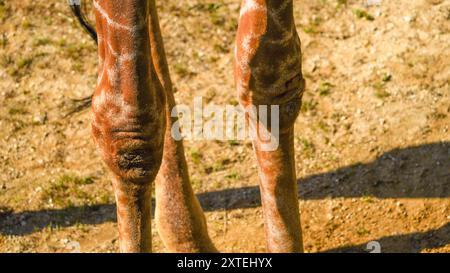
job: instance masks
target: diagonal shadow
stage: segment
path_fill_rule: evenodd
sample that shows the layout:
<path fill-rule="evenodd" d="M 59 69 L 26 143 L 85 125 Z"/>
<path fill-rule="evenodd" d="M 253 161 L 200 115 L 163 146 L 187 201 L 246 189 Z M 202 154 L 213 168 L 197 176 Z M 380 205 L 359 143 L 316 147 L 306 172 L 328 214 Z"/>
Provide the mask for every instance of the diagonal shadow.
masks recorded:
<path fill-rule="evenodd" d="M 367 164 L 356 164 L 344 167 L 331 172 L 318 174 L 299 179 L 299 198 L 305 200 L 312 200 L 343 197 L 347 198 L 367 196 L 372 196 L 378 198 L 441 198 L 450 197 L 450 142 L 442 142 L 400 149 L 395 149 L 385 153 L 374 161 Z M 220 191 L 203 193 L 198 196 L 205 210 L 213 210 L 257 207 L 261 205 L 258 187 L 245 187 L 236 189 L 228 189 Z"/>
<path fill-rule="evenodd" d="M 450 244 L 450 222 L 440 227 L 440 228 L 423 232 L 417 232 L 413 233 L 389 236 L 388 236 L 373 240 L 380 244 L 382 253 L 418 253 L 426 249 L 434 249 L 446 246 L 446 245 Z M 363 244 L 351 246 L 346 246 L 324 251 L 327 253 L 367 253 L 366 248 L 369 242 Z"/>
<path fill-rule="evenodd" d="M 335 171 L 314 175 L 299 179 L 299 198 L 306 200 L 314 200 L 326 198 L 373 196 L 379 198 L 444 198 L 450 196 L 450 142 L 441 142 L 400 149 L 395 149 L 385 153 L 374 161 L 367 164 L 357 164 L 341 168 Z M 66 227 L 81 224 L 93 225 L 116 220 L 115 204 L 99 204 L 101 205 L 74 207 L 61 209 L 20 212 L 16 213 L 0 207 L 0 234 L 11 235 L 26 235 L 47 227 Z M 226 209 L 249 208 L 260 207 L 259 187 L 243 187 L 199 194 L 198 197 L 205 211 L 213 211 Z"/>
<path fill-rule="evenodd" d="M 73 207 L 61 209 L 48 209 L 36 211 L 26 211 L 15 213 L 8 209 L 0 207 L 0 234 L 7 235 L 14 235 L 23 236 L 47 228 L 69 227 L 81 224 L 88 225 L 95 225 L 107 222 L 116 222 L 116 217 L 115 210 L 116 208 L 114 204 L 100 204 L 100 205 Z"/>

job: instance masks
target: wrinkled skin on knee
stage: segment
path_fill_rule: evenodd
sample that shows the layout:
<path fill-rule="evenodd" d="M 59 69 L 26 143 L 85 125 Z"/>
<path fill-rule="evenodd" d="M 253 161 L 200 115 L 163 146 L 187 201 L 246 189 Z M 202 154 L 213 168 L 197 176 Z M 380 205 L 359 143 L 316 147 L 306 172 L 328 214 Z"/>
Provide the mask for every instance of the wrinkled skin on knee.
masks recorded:
<path fill-rule="evenodd" d="M 301 106 L 301 100 L 305 85 L 301 69 L 301 49 L 300 40 L 296 31 L 294 21 L 292 0 L 244 0 L 242 4 L 236 44 L 235 61 L 235 77 L 239 100 L 242 106 L 247 107 L 251 105 L 280 105 L 280 130 L 285 131 L 292 127 L 299 113 Z"/>
<path fill-rule="evenodd" d="M 96 122 L 92 127 L 92 132 L 101 152 L 102 158 L 114 174 L 120 181 L 143 184 L 152 182 L 156 177 L 162 158 L 162 149 L 163 145 L 162 140 L 157 132 L 159 127 L 163 126 L 162 124 L 150 125 L 137 125 L 134 130 L 136 130 L 131 132 L 121 126 L 117 127 L 109 127 L 108 121 L 100 124 Z M 153 130 L 146 129 L 145 127 L 153 128 Z"/>

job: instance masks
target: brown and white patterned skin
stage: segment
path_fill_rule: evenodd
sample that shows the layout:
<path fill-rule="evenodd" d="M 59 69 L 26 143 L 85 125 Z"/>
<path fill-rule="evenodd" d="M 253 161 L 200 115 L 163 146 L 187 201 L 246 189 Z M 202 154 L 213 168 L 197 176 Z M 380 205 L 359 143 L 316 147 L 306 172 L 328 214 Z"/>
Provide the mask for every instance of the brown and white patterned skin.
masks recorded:
<path fill-rule="evenodd" d="M 157 74 L 165 89 L 167 102 L 166 106 L 166 123 L 167 123 L 164 146 L 163 159 L 162 164 L 156 182 L 155 192 L 156 196 L 156 215 L 155 215 L 158 231 L 167 249 L 171 252 L 218 252 L 208 235 L 206 221 L 201 207 L 193 191 L 191 185 L 182 141 L 177 141 L 172 137 L 171 132 L 172 125 L 177 122 L 178 117 L 171 117 L 171 111 L 176 105 L 162 37 L 156 10 L 155 2 L 153 0 L 150 4 L 151 11 L 150 26 L 150 37 L 152 58 Z"/>
<path fill-rule="evenodd" d="M 253 142 L 259 169 L 261 195 L 268 248 L 270 252 L 299 252 L 303 251 L 295 172 L 293 132 L 294 123 L 300 111 L 305 82 L 302 76 L 300 40 L 296 31 L 293 13 L 293 0 L 243 0 L 240 14 L 235 53 L 235 77 L 240 104 L 244 107 L 264 105 L 280 105 L 280 125 L 279 147 L 274 151 L 265 151 L 262 146 L 262 141 L 257 137 Z M 263 126 L 257 119 L 250 120 L 256 127 Z"/>
<path fill-rule="evenodd" d="M 113 173 L 118 217 L 120 248 L 122 252 L 151 252 L 151 193 L 152 185 L 159 170 L 156 186 L 156 218 L 158 230 L 168 250 L 172 252 L 212 252 L 217 251 L 209 238 L 203 212 L 191 188 L 182 142 L 174 140 L 170 134 L 171 125 L 177 121 L 167 114 L 175 106 L 175 102 L 155 5 L 154 1 L 137 0 L 109 1 L 94 1 L 99 48 L 99 78 L 93 101 L 94 120 L 92 126 L 93 136 L 106 163 Z"/>
<path fill-rule="evenodd" d="M 147 0 L 93 1 L 96 13 L 96 27 L 98 34 L 99 75 L 98 82 L 93 98 L 93 112 L 92 133 L 103 159 L 114 175 L 113 183 L 116 197 L 120 248 L 121 252 L 151 252 L 151 196 L 152 184 L 158 172 L 162 160 L 165 128 L 165 96 L 163 87 L 157 76 L 151 56 L 151 45 L 148 25 L 150 16 L 150 6 Z"/>
<path fill-rule="evenodd" d="M 120 251 L 125 252 L 151 252 L 151 192 L 156 176 L 156 224 L 164 243 L 170 252 L 212 252 L 217 251 L 209 238 L 203 212 L 191 188 L 182 142 L 174 140 L 170 134 L 171 125 L 177 120 L 168 115 L 175 102 L 154 0 L 93 0 L 96 13 L 96 27 L 98 35 L 99 75 L 98 82 L 93 98 L 93 111 L 92 134 L 103 159 L 113 174 L 113 182 L 117 206 Z M 280 105 L 280 147 L 274 152 L 265 152 L 261 147 L 261 141 L 255 139 L 254 144 L 260 172 L 262 199 L 269 250 L 275 252 L 291 252 L 302 251 L 302 246 L 294 163 L 293 142 L 293 125 L 299 111 L 304 84 L 301 72 L 300 42 L 295 29 L 292 8 L 292 0 L 243 0 L 237 39 L 235 74 L 240 102 L 244 107 L 252 105 Z"/>

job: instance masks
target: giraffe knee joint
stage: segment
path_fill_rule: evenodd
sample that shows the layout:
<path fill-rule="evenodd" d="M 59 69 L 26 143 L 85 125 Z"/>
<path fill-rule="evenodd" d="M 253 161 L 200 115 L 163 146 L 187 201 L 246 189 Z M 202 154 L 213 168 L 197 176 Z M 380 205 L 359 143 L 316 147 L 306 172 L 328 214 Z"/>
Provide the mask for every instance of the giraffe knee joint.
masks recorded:
<path fill-rule="evenodd" d="M 258 92 L 253 92 L 253 99 L 252 104 L 258 107 L 259 105 L 275 106 L 279 106 L 279 115 L 278 120 L 280 132 L 286 131 L 292 128 L 301 110 L 302 98 L 305 87 L 305 81 L 300 72 L 297 75 L 280 86 L 275 88 L 268 88 L 271 90 L 276 90 L 271 92 L 266 92 L 262 91 Z M 247 101 L 241 98 L 241 103 L 245 105 Z"/>
<path fill-rule="evenodd" d="M 129 180 L 135 182 L 140 182 L 147 183 L 153 181 L 154 177 L 156 177 L 156 173 L 159 168 L 160 163 L 152 156 L 148 156 L 148 151 L 142 150 L 129 150 L 117 156 L 117 165 L 119 170 L 123 173 L 126 178 L 125 180 Z"/>
<path fill-rule="evenodd" d="M 293 78 L 286 82 L 280 92 L 283 98 L 281 101 L 275 97 L 273 102 L 271 103 L 275 104 L 279 104 L 280 109 L 280 131 L 282 132 L 289 129 L 293 127 L 296 120 L 300 112 L 302 103 L 302 98 L 305 87 L 305 82 L 303 78 L 301 72 Z"/>
<path fill-rule="evenodd" d="M 163 147 L 163 134 L 137 133 L 121 132 L 119 133 L 103 132 L 93 125 L 93 134 L 103 159 L 109 168 L 119 180 L 132 183 L 145 184 L 153 182 L 157 174 L 162 161 Z"/>
<path fill-rule="evenodd" d="M 162 150 L 156 150 L 145 143 L 141 143 L 136 146 L 135 145 L 122 147 L 113 155 L 109 164 L 114 173 L 123 181 L 142 184 L 151 183 L 155 179 L 161 163 L 162 157 Z"/>

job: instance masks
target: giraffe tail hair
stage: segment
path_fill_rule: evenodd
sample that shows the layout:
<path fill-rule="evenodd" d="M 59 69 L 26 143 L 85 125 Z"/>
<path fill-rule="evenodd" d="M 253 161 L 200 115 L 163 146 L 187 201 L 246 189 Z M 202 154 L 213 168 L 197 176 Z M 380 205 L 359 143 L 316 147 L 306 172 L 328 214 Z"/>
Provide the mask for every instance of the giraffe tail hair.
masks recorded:
<path fill-rule="evenodd" d="M 77 19 L 80 24 L 83 28 L 91 37 L 97 44 L 98 42 L 97 34 L 94 28 L 88 21 L 83 13 L 82 6 L 83 1 L 81 0 L 69 0 L 69 5 L 73 14 Z"/>
<path fill-rule="evenodd" d="M 83 12 L 82 6 L 83 2 L 82 0 L 68 0 L 69 6 L 73 14 L 77 19 L 79 23 L 82 27 L 89 35 L 95 42 L 98 45 L 98 38 L 97 33 L 95 29 L 88 21 Z M 76 113 L 80 112 L 88 108 L 91 104 L 92 96 L 80 99 L 73 100 L 74 106 L 70 109 L 68 113 L 65 114 L 65 117 L 69 117 Z"/>

